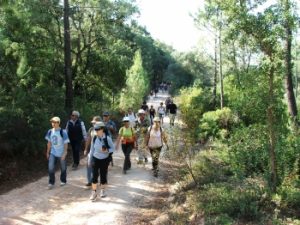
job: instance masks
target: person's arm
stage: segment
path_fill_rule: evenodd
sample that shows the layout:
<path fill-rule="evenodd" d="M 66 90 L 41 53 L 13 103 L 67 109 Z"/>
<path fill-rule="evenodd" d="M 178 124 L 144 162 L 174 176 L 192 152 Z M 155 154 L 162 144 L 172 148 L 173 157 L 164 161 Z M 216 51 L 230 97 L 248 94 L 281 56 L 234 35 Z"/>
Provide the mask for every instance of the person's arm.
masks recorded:
<path fill-rule="evenodd" d="M 112 137 L 107 137 L 107 139 L 109 147 L 108 151 L 109 153 L 113 153 L 115 149 L 115 147 L 111 138 Z"/>
<path fill-rule="evenodd" d="M 86 156 L 88 154 L 91 140 L 91 136 L 89 135 L 88 135 L 85 142 L 84 155 Z"/>
<path fill-rule="evenodd" d="M 67 155 L 68 145 L 69 141 L 70 143 L 67 132 L 65 131 L 63 131 L 63 137 L 64 147 L 64 151 L 61 158 L 62 160 L 66 160 L 65 159 Z"/>
<path fill-rule="evenodd" d="M 51 143 L 49 140 L 47 143 L 47 148 L 46 155 L 47 161 L 49 159 L 51 147 Z"/>

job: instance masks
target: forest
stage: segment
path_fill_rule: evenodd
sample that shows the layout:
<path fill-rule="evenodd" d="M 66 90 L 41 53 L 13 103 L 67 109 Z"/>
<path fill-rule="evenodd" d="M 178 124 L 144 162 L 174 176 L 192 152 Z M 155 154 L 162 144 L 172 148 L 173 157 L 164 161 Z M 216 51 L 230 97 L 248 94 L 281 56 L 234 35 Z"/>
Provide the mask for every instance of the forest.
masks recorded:
<path fill-rule="evenodd" d="M 205 0 L 205 8 L 192 15 L 197 27 L 208 31 L 211 35 L 212 52 L 205 51 L 206 42 L 202 41 L 189 52 L 178 52 L 173 47 L 152 38 L 148 30 L 137 23 L 139 9 L 133 0 L 0 0 L 0 120 L 2 127 L 0 134 L 0 185 L 5 185 L 15 177 L 27 171 L 33 171 L 45 164 L 45 134 L 49 126 L 49 119 L 53 116 L 60 116 L 64 125 L 73 109 L 80 111 L 82 119 L 87 122 L 94 116 L 108 110 L 112 112 L 113 118 L 120 123 L 122 112 L 130 106 L 136 111 L 152 89 L 162 82 L 171 82 L 170 93 L 178 104 L 185 127 L 177 133 L 185 144 L 182 150 L 175 144 L 171 149 L 170 160 L 181 158 L 184 163 L 175 172 L 185 185 L 178 196 L 177 202 L 186 206 L 184 212 L 173 213 L 171 219 L 179 224 L 187 224 L 191 215 L 203 214 L 207 224 L 300 224 L 300 166 L 299 75 L 299 3 L 295 0 Z"/>

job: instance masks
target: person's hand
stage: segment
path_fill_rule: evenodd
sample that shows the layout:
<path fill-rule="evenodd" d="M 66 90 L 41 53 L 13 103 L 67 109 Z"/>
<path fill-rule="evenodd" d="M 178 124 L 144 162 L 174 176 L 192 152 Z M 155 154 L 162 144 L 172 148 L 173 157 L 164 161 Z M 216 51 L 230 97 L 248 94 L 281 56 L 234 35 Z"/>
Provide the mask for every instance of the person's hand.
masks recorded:
<path fill-rule="evenodd" d="M 87 149 L 85 149 L 84 152 L 84 156 L 88 155 L 87 154 Z"/>
<path fill-rule="evenodd" d="M 46 152 L 46 157 L 48 161 L 49 159 L 50 155 L 51 154 Z"/>
<path fill-rule="evenodd" d="M 63 155 L 61 158 L 61 160 L 65 160 L 66 156 L 67 155 Z"/>

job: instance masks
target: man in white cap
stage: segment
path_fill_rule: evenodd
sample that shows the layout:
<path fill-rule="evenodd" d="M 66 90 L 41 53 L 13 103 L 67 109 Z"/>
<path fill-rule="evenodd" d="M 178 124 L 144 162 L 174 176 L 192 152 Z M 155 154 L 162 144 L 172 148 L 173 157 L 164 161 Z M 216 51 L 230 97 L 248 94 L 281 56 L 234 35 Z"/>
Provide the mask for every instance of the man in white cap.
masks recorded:
<path fill-rule="evenodd" d="M 61 129 L 60 126 L 60 118 L 58 117 L 53 117 L 50 121 L 53 129 L 49 129 L 45 137 L 47 141 L 47 151 L 46 155 L 48 160 L 48 170 L 49 176 L 48 189 L 52 189 L 54 187 L 55 181 L 55 167 L 56 161 L 60 163 L 61 174 L 60 176 L 61 186 L 65 185 L 67 181 L 66 179 L 67 175 L 67 169 L 66 158 L 69 139 L 66 131 Z"/>
<path fill-rule="evenodd" d="M 136 122 L 135 128 L 136 130 L 137 144 L 138 162 L 138 164 L 142 164 L 144 162 L 148 162 L 147 156 L 146 154 L 145 143 L 144 143 L 146 132 L 147 134 L 147 129 L 150 125 L 150 122 L 148 118 L 145 114 L 146 114 L 144 110 L 143 109 L 139 109 L 138 112 L 138 118 Z"/>
<path fill-rule="evenodd" d="M 67 122 L 66 129 L 67 130 L 71 145 L 73 154 L 73 163 L 72 168 L 73 170 L 77 169 L 80 159 L 80 152 L 83 139 L 85 141 L 87 137 L 87 134 L 85 126 L 83 121 L 79 119 L 80 115 L 78 111 L 73 111 L 71 115 L 71 119 Z"/>

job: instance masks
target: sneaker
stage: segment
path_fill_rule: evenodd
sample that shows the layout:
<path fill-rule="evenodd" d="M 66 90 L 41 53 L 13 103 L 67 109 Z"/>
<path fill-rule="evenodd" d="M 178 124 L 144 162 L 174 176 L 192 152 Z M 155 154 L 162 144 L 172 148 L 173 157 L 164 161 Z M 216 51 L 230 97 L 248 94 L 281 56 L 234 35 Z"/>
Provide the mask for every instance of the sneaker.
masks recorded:
<path fill-rule="evenodd" d="M 73 164 L 72 166 L 72 170 L 77 170 L 78 166 L 78 164 Z"/>
<path fill-rule="evenodd" d="M 101 189 L 100 192 L 100 197 L 102 198 L 106 197 L 106 194 L 104 189 Z"/>
<path fill-rule="evenodd" d="M 125 174 L 126 174 L 126 170 L 124 168 L 122 173 Z"/>
<path fill-rule="evenodd" d="M 159 171 L 155 170 L 154 169 L 153 176 L 157 178 L 158 176 L 158 172 Z"/>
<path fill-rule="evenodd" d="M 97 196 L 97 192 L 93 190 L 91 195 L 90 198 L 91 201 L 96 201 Z"/>
<path fill-rule="evenodd" d="M 60 185 L 61 186 L 65 186 L 67 184 L 65 182 L 61 182 Z"/>
<path fill-rule="evenodd" d="M 54 188 L 54 185 L 52 184 L 48 184 L 48 189 L 50 190 Z"/>

